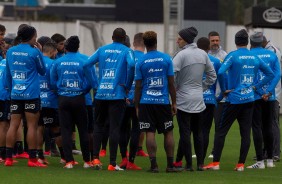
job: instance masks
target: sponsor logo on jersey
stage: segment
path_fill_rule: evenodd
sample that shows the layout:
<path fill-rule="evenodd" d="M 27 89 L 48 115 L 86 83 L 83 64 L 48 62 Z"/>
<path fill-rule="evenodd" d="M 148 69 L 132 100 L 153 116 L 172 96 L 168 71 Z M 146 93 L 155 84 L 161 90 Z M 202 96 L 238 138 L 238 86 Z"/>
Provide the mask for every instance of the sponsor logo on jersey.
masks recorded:
<path fill-rule="evenodd" d="M 101 83 L 100 85 L 100 89 L 114 89 L 113 84 L 111 83 Z"/>
<path fill-rule="evenodd" d="M 148 59 L 144 61 L 144 63 L 148 63 L 155 62 L 163 61 L 163 58 L 156 58 L 152 59 Z"/>
<path fill-rule="evenodd" d="M 114 79 L 116 75 L 116 69 L 104 69 L 102 72 L 103 78 L 106 79 Z"/>
<path fill-rule="evenodd" d="M 239 59 L 255 59 L 255 56 L 239 56 Z"/>
<path fill-rule="evenodd" d="M 146 94 L 148 95 L 155 96 L 161 96 L 162 94 L 163 93 L 159 90 L 147 90 Z"/>
<path fill-rule="evenodd" d="M 254 91 L 253 90 L 250 86 L 249 88 L 242 88 L 241 91 L 242 96 L 243 95 L 248 94 Z"/>
<path fill-rule="evenodd" d="M 164 70 L 162 68 L 156 69 L 150 68 L 148 71 L 148 73 L 161 72 Z"/>
<path fill-rule="evenodd" d="M 264 54 L 262 55 L 258 55 L 259 58 L 270 58 L 271 57 L 270 54 Z"/>
<path fill-rule="evenodd" d="M 25 110 L 30 109 L 35 109 L 35 104 L 25 104 Z"/>
<path fill-rule="evenodd" d="M 75 71 L 70 71 L 66 70 L 62 73 L 65 75 L 76 75 L 78 73 Z"/>
<path fill-rule="evenodd" d="M 146 129 L 150 128 L 150 124 L 149 123 L 139 122 L 140 128 L 141 129 Z"/>
<path fill-rule="evenodd" d="M 117 53 L 118 54 L 122 52 L 121 50 L 114 50 L 109 49 L 105 50 L 105 53 Z"/>
<path fill-rule="evenodd" d="M 204 91 L 203 94 L 212 94 L 211 90 L 209 89 L 208 89 Z"/>
<path fill-rule="evenodd" d="M 173 125 L 172 121 L 169 121 L 164 123 L 165 127 L 165 129 L 166 129 L 172 126 Z"/>
<path fill-rule="evenodd" d="M 41 92 L 40 94 L 40 98 L 48 98 L 48 93 L 44 92 Z"/>
<path fill-rule="evenodd" d="M 20 52 L 12 52 L 12 55 L 24 56 L 28 56 L 28 53 Z"/>
<path fill-rule="evenodd" d="M 14 71 L 10 72 L 12 73 L 12 78 L 16 80 L 25 80 L 27 77 L 27 72 L 21 71 Z"/>
<path fill-rule="evenodd" d="M 240 77 L 241 81 L 241 84 L 252 84 L 254 81 L 254 75 L 252 74 L 241 74 L 241 79 Z"/>
<path fill-rule="evenodd" d="M 243 69 L 251 69 L 255 68 L 255 66 L 249 65 L 243 65 Z"/>
<path fill-rule="evenodd" d="M 49 87 L 48 86 L 48 82 L 46 81 L 41 81 L 40 85 L 40 89 L 48 89 Z"/>
<path fill-rule="evenodd" d="M 72 66 L 79 66 L 79 62 L 61 62 L 61 65 Z"/>
<path fill-rule="evenodd" d="M 15 84 L 15 87 L 14 85 L 13 89 L 18 90 L 25 90 L 26 88 L 27 87 L 23 84 Z"/>
<path fill-rule="evenodd" d="M 108 58 L 104 61 L 112 63 L 114 63 L 118 61 L 115 59 Z"/>
<path fill-rule="evenodd" d="M 65 79 L 63 80 L 62 81 L 62 86 L 69 88 L 79 88 L 80 87 L 80 83 L 79 80 L 71 79 Z"/>
<path fill-rule="evenodd" d="M 18 109 L 18 105 L 11 105 L 10 107 L 11 111 L 15 110 L 14 111 Z"/>
<path fill-rule="evenodd" d="M 147 79 L 148 85 L 149 88 L 156 87 L 163 87 L 163 78 L 161 77 L 152 77 Z"/>
<path fill-rule="evenodd" d="M 12 63 L 14 64 L 12 65 L 18 65 L 22 66 L 26 65 L 26 63 L 17 61 L 16 61 Z"/>

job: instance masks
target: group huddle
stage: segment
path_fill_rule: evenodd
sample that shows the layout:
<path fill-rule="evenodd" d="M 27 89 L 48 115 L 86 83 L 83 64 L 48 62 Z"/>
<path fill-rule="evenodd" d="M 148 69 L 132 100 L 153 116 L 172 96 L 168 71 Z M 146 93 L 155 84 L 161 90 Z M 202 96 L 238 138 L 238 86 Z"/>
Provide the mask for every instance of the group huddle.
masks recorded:
<path fill-rule="evenodd" d="M 5 26 L 0 25 L 0 42 L 8 47 L 1 47 L 3 58 L 0 63 L 0 151 L 1 161 L 7 166 L 13 166 L 17 162 L 12 158 L 18 130 L 24 120 L 27 127 L 28 167 L 47 167 L 48 163 L 43 154 L 43 137 L 44 127 L 49 127 L 61 154 L 61 163 L 65 164 L 64 168 L 70 169 L 77 165 L 72 153 L 72 134 L 76 124 L 79 135 L 80 144 L 85 168 L 103 169 L 99 158 L 101 147 L 106 135 L 109 140 L 109 171 L 136 170 L 142 169 L 133 162 L 140 146 L 139 140 L 145 132 L 147 149 L 150 161 L 149 172 L 159 173 L 157 159 L 155 133 L 164 134 L 164 146 L 167 158 L 166 172 L 194 171 L 192 160 L 191 134 L 193 134 L 195 156 L 197 160 L 196 171 L 220 170 L 220 160 L 226 136 L 236 118 L 240 127 L 241 143 L 239 160 L 235 167 L 235 171 L 243 171 L 250 144 L 252 131 L 256 153 L 256 163 L 246 168 L 265 168 L 264 159 L 267 167 L 274 167 L 274 162 L 280 159 L 279 98 L 281 91 L 280 51 L 268 42 L 261 31 L 249 36 L 244 28 L 235 34 L 236 50 L 228 54 L 219 46 L 220 38 L 218 33 L 213 31 L 206 37 L 199 38 L 195 44 L 194 40 L 198 33 L 195 27 L 184 28 L 178 32 L 177 41 L 180 50 L 172 57 L 157 50 L 157 33 L 153 31 L 138 33 L 134 36 L 132 51 L 129 37 L 123 28 L 115 28 L 112 37 L 113 43 L 100 47 L 89 57 L 79 52 L 80 41 L 78 36 L 72 36 L 66 39 L 60 33 L 50 38 L 46 36 L 37 39 L 37 32 L 34 27 L 27 25 L 20 25 L 16 36 L 10 44 L 4 43 Z M 210 156 L 214 160 L 210 164 L 204 165 L 209 143 L 209 138 L 213 120 L 215 124 L 215 132 L 213 150 Z M 175 161 L 174 156 L 173 116 L 176 115 L 180 137 Z M 119 146 L 123 161 L 118 165 L 116 161 Z M 186 164 L 181 164 L 184 156 Z M 246 48 L 250 41 L 251 49 Z"/>

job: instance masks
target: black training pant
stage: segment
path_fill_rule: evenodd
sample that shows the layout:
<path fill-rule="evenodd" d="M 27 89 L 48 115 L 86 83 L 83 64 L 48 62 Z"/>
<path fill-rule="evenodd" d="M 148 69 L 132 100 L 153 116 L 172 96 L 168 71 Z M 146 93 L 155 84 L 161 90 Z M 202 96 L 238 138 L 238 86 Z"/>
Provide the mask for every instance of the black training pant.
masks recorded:
<path fill-rule="evenodd" d="M 63 148 L 65 156 L 66 162 L 69 162 L 74 160 L 72 153 L 72 139 L 73 125 L 71 124 L 75 123 L 78 129 L 79 136 L 81 149 L 84 161 L 87 162 L 90 160 L 89 143 L 87 128 L 87 114 L 84 95 L 78 95 L 80 96 L 69 97 L 63 96 L 59 96 L 58 100 L 59 104 L 59 120 L 61 129 L 62 141 Z"/>
<path fill-rule="evenodd" d="M 249 102 L 251 103 L 239 104 L 234 104 L 226 103 L 224 107 L 222 117 L 217 131 L 215 136 L 214 155 L 213 161 L 215 162 L 219 162 L 221 157 L 222 151 L 224 146 L 225 138 L 233 123 L 237 118 L 238 123 L 239 123 L 241 139 L 241 144 L 239 162 L 237 163 L 245 163 L 246 158 L 249 150 L 250 144 L 250 136 L 252 120 L 254 102 Z"/>
<path fill-rule="evenodd" d="M 206 108 L 202 113 L 203 134 L 203 158 L 204 160 L 206 156 L 209 143 L 209 139 L 210 131 L 212 125 L 214 114 L 215 105 L 213 104 L 206 104 Z"/>

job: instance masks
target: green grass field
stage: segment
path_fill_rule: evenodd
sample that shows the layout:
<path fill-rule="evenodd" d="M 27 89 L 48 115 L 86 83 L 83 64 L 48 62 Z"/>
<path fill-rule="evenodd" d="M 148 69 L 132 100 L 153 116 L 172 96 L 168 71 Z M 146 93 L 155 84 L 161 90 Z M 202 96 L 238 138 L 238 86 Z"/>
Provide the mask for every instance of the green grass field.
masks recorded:
<path fill-rule="evenodd" d="M 227 137 L 221 160 L 221 169 L 218 171 L 190 172 L 184 171 L 180 173 L 165 173 L 166 163 L 166 158 L 163 146 L 163 135 L 157 135 L 158 146 L 157 159 L 160 171 L 160 173 L 155 174 L 146 172 L 150 165 L 148 158 L 142 157 L 136 157 L 136 164 L 142 167 L 144 170 L 138 171 L 110 172 L 106 170 L 109 160 L 108 155 L 100 160 L 104 163 L 104 167 L 102 171 L 98 171 L 91 169 L 84 169 L 81 156 L 76 156 L 76 160 L 80 162 L 74 169 L 66 170 L 59 162 L 59 158 L 53 157 L 46 157 L 51 164 L 46 168 L 28 168 L 26 165 L 28 160 L 19 160 L 19 163 L 12 167 L 6 167 L 0 164 L 0 183 L 3 184 L 42 184 L 46 183 L 50 184 L 54 184 L 58 183 L 63 184 L 94 183 L 99 183 L 134 184 L 161 184 L 172 183 L 176 184 L 187 183 L 200 184 L 204 183 L 213 184 L 225 184 L 252 183 L 256 184 L 273 183 L 282 183 L 282 164 L 278 161 L 275 168 L 260 170 L 249 170 L 247 169 L 243 172 L 236 172 L 232 170 L 237 162 L 239 155 L 240 138 L 238 124 L 234 123 Z M 251 158 L 255 155 L 253 145 L 252 143 L 246 164 L 249 165 L 255 163 Z M 175 150 L 177 149 L 178 137 L 178 128 L 176 123 L 174 131 L 176 145 Z M 205 164 L 211 162 L 211 159 L 206 159 Z M 118 164 L 121 160 L 120 155 L 117 160 Z M 207 153 L 209 153 L 212 146 L 211 144 Z M 194 160 L 194 167 L 196 164 L 196 160 Z"/>

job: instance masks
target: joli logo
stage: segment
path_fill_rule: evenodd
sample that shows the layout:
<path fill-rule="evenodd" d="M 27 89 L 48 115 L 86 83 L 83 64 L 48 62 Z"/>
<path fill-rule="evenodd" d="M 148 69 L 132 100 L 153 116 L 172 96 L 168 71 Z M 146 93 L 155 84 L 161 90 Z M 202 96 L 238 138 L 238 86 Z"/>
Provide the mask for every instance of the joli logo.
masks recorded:
<path fill-rule="evenodd" d="M 282 12 L 280 10 L 273 7 L 264 11 L 263 16 L 264 20 L 270 23 L 277 23 L 281 21 L 282 19 Z"/>

